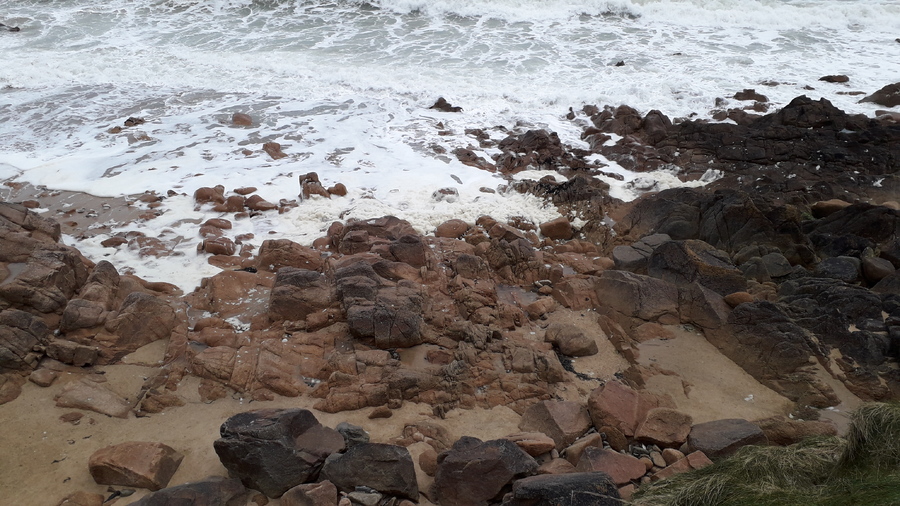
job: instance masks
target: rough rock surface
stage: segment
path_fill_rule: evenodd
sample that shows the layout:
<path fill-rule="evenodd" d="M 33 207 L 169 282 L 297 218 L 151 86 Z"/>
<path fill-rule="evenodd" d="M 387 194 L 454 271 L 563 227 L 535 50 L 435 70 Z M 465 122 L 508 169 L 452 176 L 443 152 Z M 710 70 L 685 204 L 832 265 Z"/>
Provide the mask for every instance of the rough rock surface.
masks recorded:
<path fill-rule="evenodd" d="M 701 451 L 712 460 L 728 456 L 742 446 L 751 445 L 767 444 L 767 438 L 760 427 L 750 422 L 740 419 L 723 419 L 694 425 L 691 429 L 687 442 L 692 451 Z"/>
<path fill-rule="evenodd" d="M 327 456 L 342 449 L 344 445 L 343 437 L 336 431 L 322 426 L 310 411 L 301 409 L 278 410 L 267 409 L 240 413 L 229 418 L 220 428 L 221 438 L 215 441 L 214 448 L 222 463 L 232 475 L 239 478 L 247 487 L 259 490 L 270 497 L 278 497 L 291 488 L 299 484 L 315 480 Z"/>
<path fill-rule="evenodd" d="M 409 452 L 406 448 L 394 445 L 373 443 L 361 443 L 350 448 L 344 453 L 337 453 L 329 456 L 321 470 L 321 477 L 333 483 L 341 492 L 350 492 L 361 486 L 370 488 L 387 495 L 417 500 L 419 494 L 414 465 Z"/>
<path fill-rule="evenodd" d="M 91 455 L 88 465 L 92 477 L 98 484 L 145 488 L 155 491 L 165 487 L 178 468 L 184 456 L 172 448 L 162 443 L 138 442 L 125 442 L 98 450 Z"/>
<path fill-rule="evenodd" d="M 484 442 L 476 438 L 463 437 L 444 455 L 440 456 L 432 492 L 435 501 L 439 504 L 451 504 L 486 505 L 497 499 L 507 485 L 517 478 L 527 476 L 535 472 L 538 466 L 537 462 L 514 443 L 507 440 L 495 440 Z"/>
<path fill-rule="evenodd" d="M 512 496 L 504 500 L 503 506 L 611 506 L 616 506 L 621 504 L 619 492 L 615 484 L 607 474 L 600 472 L 577 473 L 533 476 L 518 480 L 513 484 Z"/>
<path fill-rule="evenodd" d="M 155 492 L 135 502 L 135 506 L 181 506 L 185 505 L 198 506 L 237 506 L 244 503 L 246 491 L 240 480 L 233 478 L 226 478 L 215 476 L 199 481 L 171 487 Z"/>

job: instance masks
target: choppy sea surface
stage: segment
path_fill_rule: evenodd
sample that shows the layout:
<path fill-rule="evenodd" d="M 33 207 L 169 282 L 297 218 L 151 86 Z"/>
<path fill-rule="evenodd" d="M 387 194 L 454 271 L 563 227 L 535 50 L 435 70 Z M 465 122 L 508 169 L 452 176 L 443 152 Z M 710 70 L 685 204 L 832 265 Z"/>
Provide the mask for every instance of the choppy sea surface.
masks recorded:
<path fill-rule="evenodd" d="M 342 181 L 351 192 L 343 199 L 310 199 L 290 213 L 242 225 L 253 233 L 311 242 L 334 220 L 398 215 L 426 233 L 447 218 L 523 216 L 538 222 L 557 215 L 529 196 L 479 191 L 502 186 L 506 181 L 435 152 L 477 144 L 465 128 L 545 128 L 557 131 L 564 142 L 581 147 L 579 123 L 564 119 L 569 107 L 628 104 L 643 112 L 656 108 L 671 116 L 708 117 L 717 97 L 728 97 L 745 88 L 757 88 L 778 108 L 799 94 L 827 98 L 843 110 L 871 114 L 877 108 L 841 91 L 871 92 L 900 79 L 900 0 L 387 0 L 361 1 L 215 0 L 18 0 L 2 4 L 0 22 L 21 27 L 20 33 L 0 31 L 0 178 L 107 196 L 171 190 L 189 195 L 199 186 L 254 187 L 271 202 L 298 196 L 297 176 L 315 170 L 326 186 Z M 91 256 L 125 264 L 140 261 L 126 252 L 112 253 L 88 241 L 78 246 Z M 183 266 L 196 274 L 180 283 L 186 288 L 211 269 L 185 251 Z M 638 176 L 611 165 L 625 180 L 614 181 L 613 195 L 628 199 L 637 195 L 627 183 Z M 188 197 L 172 197 L 165 203 L 179 218 L 195 213 Z M 279 142 L 289 157 L 274 161 L 259 149 L 267 141 Z M 439 96 L 464 109 L 461 113 L 442 113 L 429 108 Z M 460 192 L 456 202 L 434 201 L 433 190 L 452 186 Z M 108 131 L 130 117 L 142 117 L 146 123 L 114 135 Z M 237 128 L 229 121 L 235 111 L 252 115 L 254 126 Z M 817 81 L 826 74 L 847 74 L 850 83 L 832 84 Z M 171 225 L 174 219 L 128 226 L 147 230 Z M 665 185 L 680 184 L 670 173 L 658 173 Z M 151 279 L 172 273 L 138 271 Z"/>

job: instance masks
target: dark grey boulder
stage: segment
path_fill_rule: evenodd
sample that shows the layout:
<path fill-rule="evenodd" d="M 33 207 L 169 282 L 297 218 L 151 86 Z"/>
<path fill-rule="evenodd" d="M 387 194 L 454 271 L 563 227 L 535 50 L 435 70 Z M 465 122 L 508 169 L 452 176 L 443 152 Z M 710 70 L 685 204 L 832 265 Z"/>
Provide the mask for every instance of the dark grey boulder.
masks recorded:
<path fill-rule="evenodd" d="M 742 272 L 734 266 L 727 254 L 700 240 L 668 241 L 658 246 L 649 258 L 648 271 L 650 276 L 670 282 L 678 286 L 688 285 L 696 282 L 724 296 L 732 293 L 746 290 L 747 283 Z"/>
<path fill-rule="evenodd" d="M 512 441 L 504 439 L 483 442 L 477 438 L 463 437 L 455 443 L 449 451 L 440 455 L 431 497 L 437 503 L 443 505 L 465 504 L 471 506 L 480 506 L 489 504 L 497 499 L 513 480 L 533 474 L 538 466 L 537 462 Z"/>
<path fill-rule="evenodd" d="M 209 477 L 200 481 L 171 487 L 160 490 L 142 498 L 133 504 L 137 506 L 245 506 L 247 489 L 242 485 L 240 480 L 233 478 Z"/>
<path fill-rule="evenodd" d="M 740 419 L 724 419 L 693 425 L 689 434 L 687 443 L 691 451 L 701 451 L 711 459 L 716 459 L 728 456 L 737 451 L 740 447 L 748 445 L 763 445 L 768 444 L 767 437 L 760 427 L 746 420 Z"/>
<path fill-rule="evenodd" d="M 419 494 L 414 465 L 410 453 L 406 448 L 389 444 L 361 443 L 350 447 L 345 453 L 332 455 L 326 460 L 321 473 L 322 478 L 330 481 L 342 492 L 352 492 L 358 487 L 367 487 L 386 495 L 401 497 L 417 501 Z"/>
<path fill-rule="evenodd" d="M 555 475 L 542 475 L 527 477 L 514 482 L 512 493 L 502 504 L 502 506 L 619 506 L 623 504 L 617 487 L 608 474 L 601 472 L 584 472 Z"/>
<path fill-rule="evenodd" d="M 239 478 L 245 486 L 258 490 L 270 497 L 279 497 L 290 488 L 316 479 L 327 456 L 344 448 L 344 438 L 336 431 L 321 425 L 310 411 L 303 409 L 265 409 L 237 414 L 228 419 L 220 428 L 221 438 L 215 441 L 214 448 L 222 463 L 232 476 Z"/>
<path fill-rule="evenodd" d="M 814 274 L 819 277 L 823 277 L 835 279 L 848 283 L 855 283 L 859 281 L 861 277 L 861 270 L 860 259 L 846 256 L 839 256 L 825 259 L 815 268 Z"/>

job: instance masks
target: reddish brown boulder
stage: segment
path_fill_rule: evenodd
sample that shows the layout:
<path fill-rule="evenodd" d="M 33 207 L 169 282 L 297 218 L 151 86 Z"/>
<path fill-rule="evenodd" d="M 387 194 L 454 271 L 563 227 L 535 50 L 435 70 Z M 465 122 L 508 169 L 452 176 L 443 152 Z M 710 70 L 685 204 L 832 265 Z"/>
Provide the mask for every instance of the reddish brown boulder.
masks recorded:
<path fill-rule="evenodd" d="M 224 191 L 225 191 L 224 186 L 219 185 L 215 187 L 201 187 L 196 190 L 194 194 L 194 201 L 199 204 L 210 203 L 215 203 L 220 204 L 225 202 Z"/>
<path fill-rule="evenodd" d="M 603 448 L 603 434 L 596 432 L 587 435 L 577 440 L 565 449 L 565 459 L 574 466 L 580 461 L 581 455 L 586 448 L 590 447 Z"/>
<path fill-rule="evenodd" d="M 92 454 L 88 463 L 91 475 L 97 484 L 145 488 L 156 491 L 165 487 L 180 465 L 183 455 L 165 444 L 153 442 L 126 442 L 101 449 Z"/>
<path fill-rule="evenodd" d="M 555 443 L 551 437 L 539 432 L 521 432 L 506 436 L 505 438 L 515 443 L 527 453 L 532 456 L 535 457 L 548 453 L 556 447 Z"/>
<path fill-rule="evenodd" d="M 337 196 L 342 197 L 347 195 L 348 191 L 346 187 L 343 183 L 337 183 L 327 189 L 327 193 Z"/>
<path fill-rule="evenodd" d="M 790 419 L 786 417 L 779 416 L 753 422 L 762 429 L 769 443 L 775 445 L 785 446 L 797 443 L 809 437 L 822 436 L 833 436 L 837 435 L 837 429 L 833 423 L 826 421 L 805 421 Z"/>
<path fill-rule="evenodd" d="M 571 444 L 588 430 L 591 425 L 591 418 L 584 406 L 578 403 L 569 401 L 541 401 L 528 408 L 523 414 L 518 429 L 529 432 L 539 432 L 545 434 L 554 440 L 557 450 L 561 450 Z"/>
<path fill-rule="evenodd" d="M 553 323 L 548 326 L 545 332 L 545 341 L 556 345 L 561 353 L 568 356 L 577 357 L 594 355 L 598 353 L 598 346 L 596 340 L 593 336 L 589 336 L 576 325 Z M 599 335 L 599 339 L 605 339 L 606 335 Z"/>
<path fill-rule="evenodd" d="M 257 259 L 258 269 L 276 273 L 281 267 L 292 267 L 316 271 L 321 270 L 324 263 L 319 252 L 286 239 L 265 240 L 260 248 Z"/>
<path fill-rule="evenodd" d="M 538 467 L 537 462 L 514 443 L 505 439 L 483 442 L 477 438 L 463 437 L 455 443 L 449 451 L 439 457 L 439 462 L 430 498 L 438 504 L 462 504 L 474 506 L 486 506 L 497 499 L 503 488 L 516 479 L 532 474 Z"/>
<path fill-rule="evenodd" d="M 275 280 L 275 284 L 270 294 L 269 305 L 269 316 L 273 321 L 282 320 L 305 320 L 310 314 L 319 312 L 331 306 L 337 299 L 336 292 L 333 285 L 327 281 L 325 275 L 315 271 L 290 267 L 284 267 L 279 269 Z"/>
<path fill-rule="evenodd" d="M 253 121 L 251 116 L 247 114 L 243 113 L 234 113 L 232 116 L 232 124 L 239 126 L 252 126 Z"/>
<path fill-rule="evenodd" d="M 301 190 L 301 195 L 303 199 L 308 199 L 313 195 L 318 195 L 322 197 L 328 198 L 331 196 L 321 183 L 316 172 L 311 172 L 300 176 L 299 177 L 299 182 Z"/>
<path fill-rule="evenodd" d="M 201 249 L 205 252 L 214 255 L 223 255 L 230 256 L 234 254 L 236 250 L 235 243 L 230 238 L 224 237 L 212 237 L 204 240 L 201 245 Z"/>
<path fill-rule="evenodd" d="M 436 228 L 434 235 L 437 237 L 457 239 L 461 237 L 465 234 L 469 227 L 463 220 L 456 219 L 452 219 L 443 223 Z"/>
<path fill-rule="evenodd" d="M 541 223 L 539 227 L 542 235 L 554 240 L 568 240 L 572 238 L 574 234 L 574 231 L 569 221 L 566 217 L 562 216 L 558 218 L 545 223 Z"/>
<path fill-rule="evenodd" d="M 611 381 L 594 390 L 588 398 L 588 407 L 594 426 L 598 428 L 609 426 L 619 430 L 623 434 L 628 437 L 634 436 L 638 424 L 643 421 L 650 409 L 661 407 L 675 407 L 670 398 L 657 396 L 643 392 L 637 392 L 619 381 Z"/>
<path fill-rule="evenodd" d="M 606 473 L 618 485 L 624 485 L 643 476 L 646 472 L 645 464 L 633 456 L 619 453 L 612 450 L 592 447 L 588 447 L 583 452 L 576 468 L 578 472 L 589 472 L 600 471 Z"/>
<path fill-rule="evenodd" d="M 281 506 L 333 506 L 337 504 L 338 500 L 338 491 L 336 486 L 329 481 L 325 480 L 317 483 L 301 484 L 287 491 L 281 498 L 280 502 Z"/>
<path fill-rule="evenodd" d="M 263 144 L 262 149 L 271 157 L 276 160 L 289 156 L 283 152 L 280 144 L 276 142 L 268 142 Z"/>
<path fill-rule="evenodd" d="M 649 410 L 645 419 L 636 430 L 635 438 L 642 441 L 648 441 L 662 447 L 677 447 L 685 442 L 690 431 L 693 420 L 691 416 L 677 410 L 669 408 L 656 408 Z"/>
<path fill-rule="evenodd" d="M 264 199 L 258 195 L 252 195 L 244 201 L 247 208 L 254 211 L 269 211 L 273 210 L 278 209 L 279 206 Z"/>

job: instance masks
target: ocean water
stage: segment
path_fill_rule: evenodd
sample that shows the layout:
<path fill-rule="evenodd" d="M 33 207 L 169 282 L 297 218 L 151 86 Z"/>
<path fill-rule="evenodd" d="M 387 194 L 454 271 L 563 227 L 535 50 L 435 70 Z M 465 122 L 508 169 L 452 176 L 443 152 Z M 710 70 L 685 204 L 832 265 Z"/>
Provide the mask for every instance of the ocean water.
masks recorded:
<path fill-rule="evenodd" d="M 510 130 L 545 128 L 558 132 L 563 142 L 585 148 L 578 137 L 585 119 L 565 120 L 569 107 L 628 104 L 643 112 L 656 108 L 671 116 L 709 117 L 716 99 L 750 87 L 764 93 L 777 108 L 799 94 L 827 98 L 843 110 L 872 114 L 876 108 L 842 92 L 871 92 L 900 78 L 900 0 L 458 0 L 304 1 L 272 0 L 17 0 L 3 3 L 0 22 L 22 27 L 18 33 L 0 32 L 0 178 L 107 196 L 156 191 L 191 195 L 197 187 L 221 184 L 228 189 L 254 185 L 270 201 L 298 197 L 297 175 L 315 171 L 326 186 L 342 181 L 351 192 L 344 198 L 306 200 L 292 212 L 241 223 L 234 232 L 312 242 L 335 220 L 396 214 L 426 233 L 445 219 L 522 216 L 538 223 L 559 215 L 536 198 L 503 192 L 504 178 L 460 164 L 450 153 L 454 148 L 479 145 L 466 128 L 484 128 L 498 141 Z M 201 277 L 215 272 L 187 241 L 169 268 L 129 252 L 100 248 L 98 239 L 77 244 L 89 256 L 131 266 L 148 279 L 172 281 L 189 290 Z M 149 222 L 129 224 L 126 229 L 189 234 L 182 220 L 213 216 L 208 209 L 195 210 L 189 197 L 175 196 L 164 201 L 165 215 Z M 606 170 L 622 174 L 624 181 L 611 180 L 614 196 L 631 200 L 653 178 L 663 187 L 681 184 L 673 173 L 633 174 L 612 164 Z M 289 157 L 274 161 L 259 149 L 267 141 L 279 142 Z M 428 109 L 439 96 L 464 109 L 460 114 Z M 133 115 L 147 122 L 114 135 L 108 130 Z M 432 199 L 435 188 L 455 187 L 460 196 L 451 202 Z M 235 111 L 252 115 L 253 127 L 234 127 L 229 120 Z M 848 74 L 847 85 L 818 82 L 826 74 Z"/>

